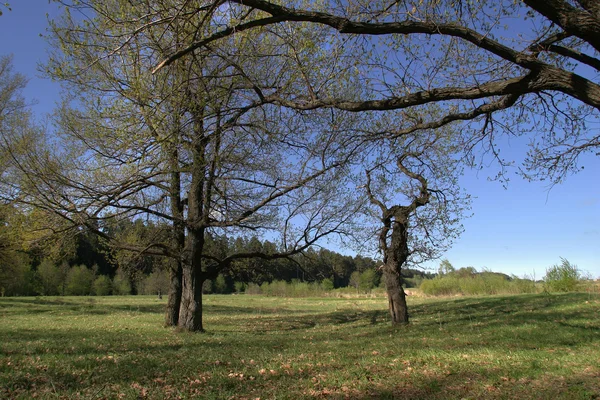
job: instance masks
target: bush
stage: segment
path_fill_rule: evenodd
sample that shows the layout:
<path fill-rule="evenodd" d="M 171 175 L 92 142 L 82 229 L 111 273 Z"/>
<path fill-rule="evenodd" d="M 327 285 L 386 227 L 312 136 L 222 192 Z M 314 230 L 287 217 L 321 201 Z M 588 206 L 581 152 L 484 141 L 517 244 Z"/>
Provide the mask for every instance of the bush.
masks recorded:
<path fill-rule="evenodd" d="M 48 260 L 43 260 L 37 269 L 37 273 L 38 291 L 41 295 L 49 296 L 50 295 L 58 295 L 61 287 L 63 278 L 60 271 L 58 267 Z"/>
<path fill-rule="evenodd" d="M 460 285 L 457 278 L 450 276 L 446 276 L 442 277 L 437 277 L 433 279 L 429 280 L 425 280 L 421 283 L 420 288 L 423 293 L 427 295 L 433 296 L 450 295 L 460 294 L 461 292 Z"/>
<path fill-rule="evenodd" d="M 555 265 L 548 269 L 544 281 L 548 291 L 564 292 L 575 291 L 581 278 L 581 272 L 576 265 L 571 264 L 567 259 L 561 258 L 561 264 Z"/>
<path fill-rule="evenodd" d="M 100 275 L 94 281 L 92 286 L 94 294 L 98 296 L 107 296 L 112 294 L 112 282 L 109 277 L 104 275 Z"/>
<path fill-rule="evenodd" d="M 214 288 L 214 293 L 223 294 L 228 292 L 228 286 L 224 276 L 221 274 L 219 274 L 216 279 L 213 286 Z"/>
<path fill-rule="evenodd" d="M 202 286 L 202 293 L 205 294 L 209 294 L 213 293 L 213 281 L 211 280 L 205 280 Z"/>
<path fill-rule="evenodd" d="M 132 289 L 131 284 L 129 278 L 123 270 L 118 269 L 113 281 L 113 294 L 118 295 L 127 295 L 131 294 Z"/>
<path fill-rule="evenodd" d="M 245 289 L 245 293 L 251 295 L 257 295 L 262 293 L 261 288 L 258 284 L 254 283 L 249 283 Z"/>
<path fill-rule="evenodd" d="M 95 279 L 95 275 L 93 271 L 88 268 L 84 265 L 79 265 L 71 268 L 67 276 L 66 291 L 68 295 L 82 296 L 86 296 L 92 294 L 92 286 Z"/>
<path fill-rule="evenodd" d="M 328 278 L 326 278 L 321 281 L 321 286 L 322 290 L 328 292 L 334 289 L 334 284 L 332 280 Z"/>
<path fill-rule="evenodd" d="M 472 272 L 459 274 L 456 272 L 440 276 L 433 279 L 423 281 L 420 286 L 421 291 L 425 294 L 431 296 L 456 295 L 460 294 L 465 295 L 483 295 L 506 294 L 533 293 L 537 291 L 536 285 L 532 280 L 516 278 L 516 277 L 511 278 L 503 274 L 485 271 L 480 273 Z"/>
<path fill-rule="evenodd" d="M 170 282 L 169 275 L 168 271 L 161 269 L 157 269 L 146 277 L 143 281 L 142 288 L 141 293 L 147 295 L 168 294 Z"/>
<path fill-rule="evenodd" d="M 0 265 L 0 296 L 26 296 L 35 294 L 34 282 L 35 280 L 35 275 L 30 266 L 28 256 L 18 253 L 10 260 L 10 264 Z"/>
<path fill-rule="evenodd" d="M 377 272 L 373 269 L 367 269 L 361 273 L 359 277 L 359 289 L 366 293 L 370 293 L 372 289 L 377 286 L 378 280 Z"/>
<path fill-rule="evenodd" d="M 245 292 L 247 287 L 246 283 L 242 282 L 234 282 L 234 286 L 236 294 L 237 293 L 241 293 Z"/>

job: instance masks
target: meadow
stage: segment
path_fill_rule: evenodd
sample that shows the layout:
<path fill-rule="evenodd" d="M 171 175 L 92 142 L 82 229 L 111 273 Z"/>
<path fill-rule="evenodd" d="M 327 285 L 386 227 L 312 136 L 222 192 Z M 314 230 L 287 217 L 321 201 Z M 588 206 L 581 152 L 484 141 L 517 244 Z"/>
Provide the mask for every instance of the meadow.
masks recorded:
<path fill-rule="evenodd" d="M 205 334 L 182 333 L 162 326 L 164 300 L 148 296 L 110 297 L 60 297 L 0 298 L 0 399 L 300 399 L 304 398 L 363 399 L 600 399 L 600 295 L 587 293 L 543 294 L 504 296 L 428 298 L 409 297 L 412 324 L 395 329 L 389 325 L 385 298 L 280 298 L 246 295 L 210 295 L 205 298 Z"/>

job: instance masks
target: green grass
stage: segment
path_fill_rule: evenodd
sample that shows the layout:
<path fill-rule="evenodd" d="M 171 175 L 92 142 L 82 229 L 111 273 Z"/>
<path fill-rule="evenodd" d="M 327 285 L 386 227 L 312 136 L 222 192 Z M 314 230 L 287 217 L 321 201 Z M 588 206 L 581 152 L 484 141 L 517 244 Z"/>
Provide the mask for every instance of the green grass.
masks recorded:
<path fill-rule="evenodd" d="M 600 296 L 578 293 L 559 295 L 531 295 L 434 299 L 410 298 L 412 325 L 394 330 L 388 323 L 385 298 L 329 298 L 287 299 L 256 296 L 207 296 L 205 303 L 205 334 L 178 333 L 162 326 L 164 301 L 153 297 L 39 298 L 0 298 L 0 398 L 125 399 L 149 398 L 256 399 L 342 398 L 359 399 L 600 399 Z"/>

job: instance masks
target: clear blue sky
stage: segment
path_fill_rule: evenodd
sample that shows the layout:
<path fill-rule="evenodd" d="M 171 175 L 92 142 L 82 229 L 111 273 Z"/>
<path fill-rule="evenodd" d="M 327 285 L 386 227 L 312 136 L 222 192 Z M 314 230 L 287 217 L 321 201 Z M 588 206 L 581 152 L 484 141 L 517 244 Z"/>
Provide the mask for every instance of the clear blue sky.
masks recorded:
<path fill-rule="evenodd" d="M 506 191 L 499 182 L 490 182 L 487 178 L 495 174 L 498 166 L 492 165 L 489 170 L 469 171 L 462 181 L 464 188 L 475 197 L 473 204 L 473 217 L 464 221 L 465 232 L 451 250 L 445 255 L 455 267 L 473 266 L 479 269 L 484 268 L 521 276 L 528 274 L 540 279 L 548 267 L 559 262 L 562 256 L 597 278 L 600 277 L 600 157 L 591 155 L 584 159 L 585 170 L 577 175 L 569 177 L 565 183 L 549 188 L 543 183 L 529 183 L 512 174 L 511 180 Z M 36 66 L 46 58 L 46 42 L 39 35 L 46 33 L 46 13 L 56 16 L 56 6 L 49 4 L 47 0 L 12 0 L 11 5 L 13 10 L 0 17 L 0 54 L 14 54 L 14 69 L 29 77 L 30 81 L 25 94 L 28 100 L 35 99 L 37 103 L 34 110 L 39 119 L 51 112 L 59 96 L 59 86 L 39 77 Z M 522 143 L 514 142 L 505 155 L 519 159 L 523 157 L 524 147 Z"/>

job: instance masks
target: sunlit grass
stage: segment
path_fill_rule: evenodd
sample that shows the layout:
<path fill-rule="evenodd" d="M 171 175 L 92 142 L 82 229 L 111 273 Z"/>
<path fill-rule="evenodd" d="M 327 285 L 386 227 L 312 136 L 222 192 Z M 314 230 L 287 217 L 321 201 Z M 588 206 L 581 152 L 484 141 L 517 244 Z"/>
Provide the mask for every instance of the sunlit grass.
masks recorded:
<path fill-rule="evenodd" d="M 398 329 L 388 326 L 385 298 L 336 298 L 292 299 L 255 296 L 207 296 L 205 300 L 205 334 L 178 333 L 162 326 L 164 301 L 153 297 L 39 298 L 0 298 L 0 398 L 128 398 L 278 399 L 321 398 L 494 399 L 590 399 L 600 397 L 600 297 L 588 294 L 540 295 L 432 299 L 410 298 L 412 324 Z"/>

